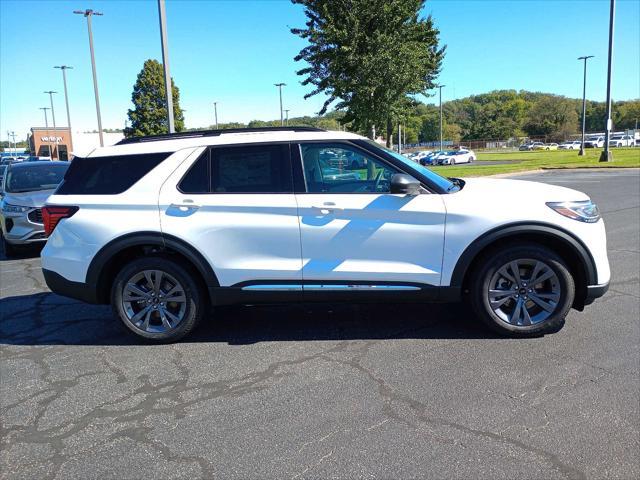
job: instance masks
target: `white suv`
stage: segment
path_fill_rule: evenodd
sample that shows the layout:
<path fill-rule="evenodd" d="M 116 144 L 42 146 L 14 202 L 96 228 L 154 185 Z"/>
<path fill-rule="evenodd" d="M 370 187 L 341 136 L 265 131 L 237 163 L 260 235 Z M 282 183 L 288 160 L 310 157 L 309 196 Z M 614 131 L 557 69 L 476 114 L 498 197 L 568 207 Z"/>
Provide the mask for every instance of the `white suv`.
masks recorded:
<path fill-rule="evenodd" d="M 604 225 L 594 204 L 581 192 L 550 185 L 506 179 L 447 179 L 360 136 L 351 133 L 287 127 L 270 129 L 196 132 L 124 140 L 115 146 L 98 149 L 86 158 L 75 158 L 58 190 L 48 200 L 42 214 L 49 238 L 41 256 L 44 276 L 52 292 L 94 303 L 111 303 L 116 314 L 129 329 L 144 338 L 160 342 L 174 341 L 191 332 L 212 306 L 237 303 L 339 301 L 469 301 L 480 318 L 496 331 L 516 337 L 558 331 L 571 307 L 579 310 L 606 292 L 610 278 Z M 336 155 L 363 158 L 362 168 L 356 169 L 331 162 Z"/>

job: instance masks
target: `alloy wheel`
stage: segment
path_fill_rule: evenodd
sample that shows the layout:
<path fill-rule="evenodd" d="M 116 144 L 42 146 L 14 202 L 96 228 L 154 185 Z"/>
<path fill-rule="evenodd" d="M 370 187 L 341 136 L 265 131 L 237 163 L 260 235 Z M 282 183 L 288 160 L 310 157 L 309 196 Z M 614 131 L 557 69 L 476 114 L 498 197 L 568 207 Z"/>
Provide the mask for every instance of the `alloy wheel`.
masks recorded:
<path fill-rule="evenodd" d="M 122 307 L 129 323 L 138 329 L 148 333 L 165 333 L 175 329 L 183 321 L 187 308 L 187 300 L 184 287 L 172 276 L 161 270 L 144 270 L 132 276 L 125 284 L 122 294 Z"/>
<path fill-rule="evenodd" d="M 542 261 L 534 259 L 518 259 L 506 263 L 495 272 L 490 281 L 487 294 L 490 307 L 497 316 L 504 322 L 513 326 L 520 326 L 525 327 L 538 324 L 545 321 L 554 313 L 558 306 L 562 292 L 558 277 L 552 268 Z"/>

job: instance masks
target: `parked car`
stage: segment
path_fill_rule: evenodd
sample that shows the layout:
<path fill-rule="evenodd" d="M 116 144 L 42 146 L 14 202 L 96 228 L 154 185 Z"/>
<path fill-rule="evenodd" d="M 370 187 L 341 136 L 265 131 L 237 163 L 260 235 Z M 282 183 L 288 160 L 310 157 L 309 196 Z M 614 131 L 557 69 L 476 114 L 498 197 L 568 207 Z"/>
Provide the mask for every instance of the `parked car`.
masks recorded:
<path fill-rule="evenodd" d="M 604 136 L 596 135 L 592 135 L 594 136 L 590 136 L 585 139 L 585 145 L 584 143 L 585 148 L 600 148 L 604 147 L 605 140 Z"/>
<path fill-rule="evenodd" d="M 531 150 L 531 143 L 525 143 L 521 145 L 520 145 L 518 149 L 520 151 L 527 151 Z"/>
<path fill-rule="evenodd" d="M 437 165 L 452 165 L 464 163 L 472 163 L 475 159 L 475 153 L 470 150 L 461 149 L 459 150 L 453 150 L 445 152 L 437 157 L 436 162 Z"/>
<path fill-rule="evenodd" d="M 546 144 L 542 142 L 533 142 L 531 145 L 531 149 L 529 150 L 547 150 L 547 144 Z"/>
<path fill-rule="evenodd" d="M 52 158 L 48 156 L 27 156 L 24 161 L 27 162 L 49 161 L 52 161 Z"/>
<path fill-rule="evenodd" d="M 563 143 L 558 146 L 558 149 L 565 150 L 579 150 L 581 146 L 581 141 L 577 140 L 572 140 L 574 141 L 567 141 Z"/>
<path fill-rule="evenodd" d="M 609 145 L 611 147 L 626 147 L 635 145 L 635 140 L 633 136 L 629 135 L 622 135 L 614 135 L 610 138 Z"/>
<path fill-rule="evenodd" d="M 546 143 L 544 146 L 544 150 L 557 150 L 559 145 L 556 143 Z"/>
<path fill-rule="evenodd" d="M 428 150 L 422 150 L 424 151 L 419 151 L 414 153 L 414 155 L 412 159 L 415 161 L 420 162 L 420 160 L 426 157 L 434 151 Z"/>
<path fill-rule="evenodd" d="M 446 154 L 446 152 L 444 151 L 434 151 L 429 153 L 425 156 L 420 159 L 419 163 L 424 166 L 436 165 L 439 157 Z"/>
<path fill-rule="evenodd" d="M 0 197 L 0 228 L 4 252 L 7 257 L 14 255 L 19 247 L 28 245 L 41 244 L 46 241 L 41 210 L 46 199 L 60 183 L 68 167 L 68 163 L 26 163 L 22 162 L 12 164 L 7 167 L 2 181 Z"/>
<path fill-rule="evenodd" d="M 0 161 L 0 165 L 8 165 L 14 163 L 18 163 L 22 161 L 17 158 L 18 157 L 10 156 L 3 156 Z"/>
<path fill-rule="evenodd" d="M 241 303 L 332 301 L 469 301 L 481 321 L 505 335 L 528 336 L 558 331 L 572 307 L 580 309 L 607 291 L 610 276 L 604 225 L 596 206 L 584 193 L 552 185 L 506 179 L 447 179 L 357 134 L 298 127 L 181 133 L 123 140 L 114 146 L 96 149 L 86 158 L 75 157 L 62 183 L 43 207 L 44 228 L 49 238 L 41 254 L 44 278 L 52 292 L 93 303 L 109 303 L 125 326 L 139 336 L 158 342 L 176 341 L 191 332 L 209 314 L 211 306 Z M 367 169 L 356 178 L 333 178 L 329 166 L 320 161 L 325 151 L 352 152 L 367 159 Z"/>

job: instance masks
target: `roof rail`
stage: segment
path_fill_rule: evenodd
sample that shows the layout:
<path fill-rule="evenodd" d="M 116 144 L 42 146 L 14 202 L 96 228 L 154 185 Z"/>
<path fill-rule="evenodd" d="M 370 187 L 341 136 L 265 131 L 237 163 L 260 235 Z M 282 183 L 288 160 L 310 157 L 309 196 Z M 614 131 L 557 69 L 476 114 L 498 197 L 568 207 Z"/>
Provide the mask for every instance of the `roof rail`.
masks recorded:
<path fill-rule="evenodd" d="M 119 141 L 116 145 L 122 145 L 136 143 L 156 141 L 169 140 L 188 138 L 195 138 L 211 136 L 218 136 L 222 134 L 244 133 L 265 132 L 290 131 L 297 132 L 322 132 L 327 130 L 314 127 L 302 126 L 285 126 L 281 127 L 267 127 L 245 128 L 220 129 L 216 130 L 187 131 L 169 134 L 152 135 L 140 137 L 135 137 L 125 138 Z"/>

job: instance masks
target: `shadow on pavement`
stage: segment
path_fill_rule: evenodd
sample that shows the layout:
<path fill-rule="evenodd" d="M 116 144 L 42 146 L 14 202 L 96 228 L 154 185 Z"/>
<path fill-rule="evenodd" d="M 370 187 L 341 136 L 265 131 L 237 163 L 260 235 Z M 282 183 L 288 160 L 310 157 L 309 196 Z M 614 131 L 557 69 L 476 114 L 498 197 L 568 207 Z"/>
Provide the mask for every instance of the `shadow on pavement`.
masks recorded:
<path fill-rule="evenodd" d="M 277 306 L 238 306 L 217 308 L 183 343 L 223 342 L 232 345 L 243 345 L 269 341 L 325 341 L 329 340 L 501 338 L 484 327 L 465 306 L 457 304 L 298 304 Z M 88 305 L 50 293 L 40 293 L 31 295 L 10 297 L 0 300 L 0 343 L 14 345 L 135 345 L 144 343 L 127 330 L 113 315 L 109 306 Z"/>

